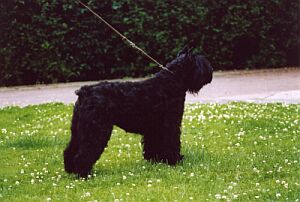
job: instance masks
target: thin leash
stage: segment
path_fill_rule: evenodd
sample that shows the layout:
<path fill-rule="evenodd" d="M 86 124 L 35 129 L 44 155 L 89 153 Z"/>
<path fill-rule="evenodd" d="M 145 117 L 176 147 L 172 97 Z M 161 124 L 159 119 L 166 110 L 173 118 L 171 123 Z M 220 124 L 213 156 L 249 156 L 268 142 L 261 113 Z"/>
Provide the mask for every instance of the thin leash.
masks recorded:
<path fill-rule="evenodd" d="M 80 1 L 76 1 L 86 8 L 111 29 L 123 39 L 121 40 L 123 40 L 127 41 L 129 45 L 133 48 L 137 50 L 145 56 L 149 58 L 149 59 L 155 63 L 161 68 L 168 71 L 168 72 L 173 73 L 172 71 L 171 71 L 161 64 L 156 60 L 148 54 L 142 49 L 139 47 L 125 36 L 116 29 L 104 19 L 98 14 L 86 5 L 79 0 Z"/>

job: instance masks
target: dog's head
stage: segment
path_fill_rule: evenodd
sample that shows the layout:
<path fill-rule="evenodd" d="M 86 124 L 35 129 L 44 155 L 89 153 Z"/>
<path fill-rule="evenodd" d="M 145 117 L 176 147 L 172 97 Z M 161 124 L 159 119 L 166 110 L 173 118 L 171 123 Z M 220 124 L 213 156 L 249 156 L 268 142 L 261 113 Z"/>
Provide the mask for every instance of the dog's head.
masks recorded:
<path fill-rule="evenodd" d="M 187 90 L 192 93 L 196 93 L 205 85 L 211 82 L 212 81 L 213 73 L 213 69 L 210 63 L 204 56 L 195 54 L 192 53 L 192 49 L 186 46 L 183 50 L 179 52 L 176 58 L 167 65 L 167 68 L 174 73 L 177 77 L 182 79 L 187 87 Z"/>

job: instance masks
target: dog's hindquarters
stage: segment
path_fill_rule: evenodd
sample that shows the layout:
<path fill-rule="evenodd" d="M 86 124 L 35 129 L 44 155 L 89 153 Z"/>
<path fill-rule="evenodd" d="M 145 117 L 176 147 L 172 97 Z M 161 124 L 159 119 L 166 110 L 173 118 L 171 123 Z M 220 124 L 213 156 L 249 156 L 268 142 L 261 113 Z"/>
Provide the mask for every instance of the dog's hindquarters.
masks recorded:
<path fill-rule="evenodd" d="M 97 161 L 107 145 L 111 135 L 113 125 L 108 115 L 106 110 L 103 105 L 99 105 L 99 98 L 94 98 L 88 95 L 80 95 L 75 105 L 73 114 L 71 130 L 72 134 L 70 143 L 64 152 L 64 156 L 65 170 L 70 173 L 74 173 L 81 177 L 87 177 L 90 173 L 93 166 L 96 161 Z"/>

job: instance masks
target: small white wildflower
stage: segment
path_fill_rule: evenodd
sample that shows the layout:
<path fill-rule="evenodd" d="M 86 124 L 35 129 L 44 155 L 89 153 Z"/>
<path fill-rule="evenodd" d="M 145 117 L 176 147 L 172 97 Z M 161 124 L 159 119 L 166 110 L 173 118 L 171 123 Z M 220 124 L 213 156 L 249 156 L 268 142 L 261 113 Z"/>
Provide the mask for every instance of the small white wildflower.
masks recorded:
<path fill-rule="evenodd" d="M 221 199 L 222 197 L 222 195 L 220 194 L 216 194 L 215 197 L 217 199 Z"/>
<path fill-rule="evenodd" d="M 253 169 L 254 172 L 259 173 L 260 172 L 255 166 Z"/>
<path fill-rule="evenodd" d="M 89 192 L 87 192 L 83 194 L 82 197 L 90 197 L 91 195 L 91 193 Z"/>
<path fill-rule="evenodd" d="M 233 194 L 233 199 L 237 199 L 238 197 L 238 195 L 237 194 Z"/>

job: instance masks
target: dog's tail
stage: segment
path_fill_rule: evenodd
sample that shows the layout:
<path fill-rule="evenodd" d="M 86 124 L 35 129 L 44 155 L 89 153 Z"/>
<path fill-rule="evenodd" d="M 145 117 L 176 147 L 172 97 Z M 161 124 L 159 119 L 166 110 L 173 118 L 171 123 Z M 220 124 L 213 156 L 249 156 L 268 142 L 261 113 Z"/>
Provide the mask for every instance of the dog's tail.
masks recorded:
<path fill-rule="evenodd" d="M 89 86 L 82 86 L 81 88 L 75 91 L 75 94 L 79 96 L 79 97 L 83 97 L 88 95 L 90 91 L 89 88 Z"/>

